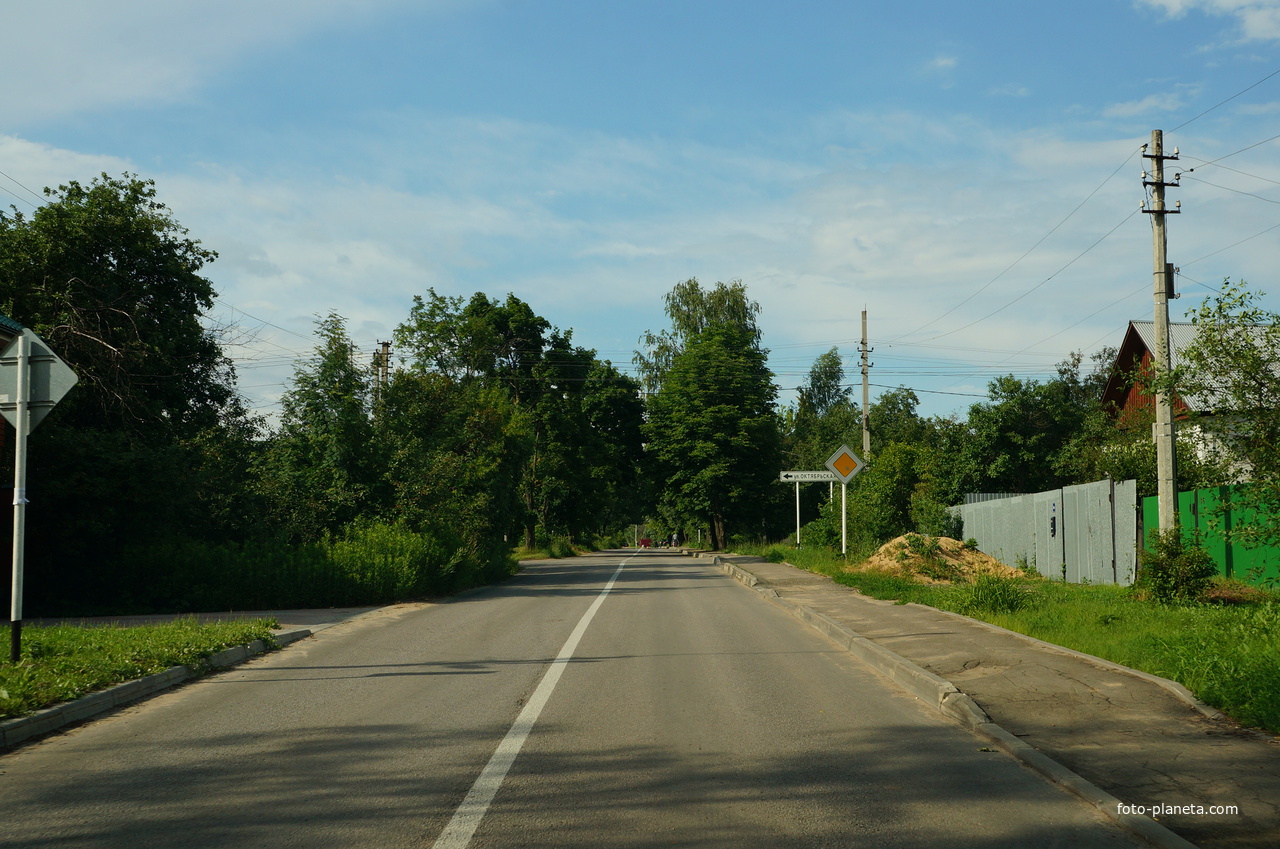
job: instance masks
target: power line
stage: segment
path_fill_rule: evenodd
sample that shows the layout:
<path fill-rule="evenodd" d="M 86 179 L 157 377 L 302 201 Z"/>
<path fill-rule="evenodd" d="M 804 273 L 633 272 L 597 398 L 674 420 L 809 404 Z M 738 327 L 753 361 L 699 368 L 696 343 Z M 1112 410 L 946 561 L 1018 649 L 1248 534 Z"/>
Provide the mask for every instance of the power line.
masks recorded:
<path fill-rule="evenodd" d="M 960 327 L 922 341 L 930 341 L 960 332 L 976 325 L 998 314 L 1044 286 L 1095 248 L 1109 237 L 1132 218 L 1140 210 L 1134 209 L 1125 218 L 1087 248 L 1042 281 L 1006 303 L 997 309 L 978 319 Z"/>
<path fill-rule="evenodd" d="M 1033 252 L 1068 221 L 1121 171 L 1143 148 L 1139 148 L 1130 153 L 1128 157 L 1072 210 L 1023 254 L 1016 260 L 972 294 L 946 312 L 926 324 L 891 341 L 896 341 L 912 334 L 921 332 L 925 329 L 940 321 L 976 297 L 996 282 L 1020 263 Z M 947 333 L 932 338 L 936 339 L 951 334 Z M 973 324 L 958 329 L 962 331 Z M 1013 301 L 1005 306 L 1009 306 L 1017 300 Z"/>
<path fill-rule="evenodd" d="M 1280 224 L 1275 224 L 1251 236 L 1190 261 L 1182 264 L 1184 267 L 1189 266 L 1236 247 L 1261 236 L 1280 228 Z"/>
<path fill-rule="evenodd" d="M 1271 183 L 1276 185 L 1280 185 L 1280 181 L 1274 180 L 1226 166 L 1218 164 L 1218 160 L 1209 162 L 1197 159 L 1203 165 L 1197 167 L 1207 166 L 1211 165 L 1220 169 L 1261 181 Z M 1178 173 L 1179 177 L 1190 173 L 1197 169 L 1194 168 L 1187 171 Z M 1186 157 L 1189 159 L 1195 159 L 1192 157 Z"/>
<path fill-rule="evenodd" d="M 1175 132 L 1198 120 L 1213 111 L 1230 102 L 1274 77 L 1280 73 L 1280 68 L 1251 85 L 1191 118 L 1169 131 L 1171 133 Z"/>
<path fill-rule="evenodd" d="M 1257 199 L 1267 203 L 1276 204 L 1280 204 L 1280 201 L 1268 198 L 1248 192 L 1212 183 L 1201 178 L 1189 177 L 1184 173 L 1183 175 L 1186 179 L 1197 182 L 1225 191 L 1243 195 Z"/>
<path fill-rule="evenodd" d="M 44 202 L 44 196 L 28 187 L 6 172 L 0 171 L 0 175 L 19 187 L 42 203 Z M 36 204 L 31 204 L 28 200 L 27 202 L 33 209 L 38 208 Z M 15 195 L 11 195 L 16 200 L 22 200 Z"/>

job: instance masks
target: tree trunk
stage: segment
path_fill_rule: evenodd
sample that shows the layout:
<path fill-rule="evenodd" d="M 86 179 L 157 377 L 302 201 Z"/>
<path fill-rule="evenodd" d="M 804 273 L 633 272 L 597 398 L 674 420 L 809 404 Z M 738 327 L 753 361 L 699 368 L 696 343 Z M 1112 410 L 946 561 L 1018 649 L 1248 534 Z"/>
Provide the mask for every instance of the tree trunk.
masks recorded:
<path fill-rule="evenodd" d="M 712 549 L 719 551 L 725 550 L 727 542 L 723 515 L 721 511 L 718 499 L 713 497 L 710 504 L 709 527 L 709 533 Z"/>

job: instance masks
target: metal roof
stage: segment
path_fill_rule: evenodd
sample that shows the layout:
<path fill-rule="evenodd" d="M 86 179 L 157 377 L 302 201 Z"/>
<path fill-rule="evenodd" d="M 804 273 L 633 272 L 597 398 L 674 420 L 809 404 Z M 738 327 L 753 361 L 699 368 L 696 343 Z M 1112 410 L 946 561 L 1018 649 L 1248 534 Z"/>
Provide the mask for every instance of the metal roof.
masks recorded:
<path fill-rule="evenodd" d="M 1169 341 L 1171 364 L 1174 369 L 1188 364 L 1182 352 L 1194 343 L 1199 333 L 1199 326 L 1188 322 L 1169 322 Z M 1181 400 L 1192 410 L 1207 412 L 1218 411 L 1223 405 L 1222 397 L 1213 394 L 1180 394 Z M 1148 350 L 1152 352 L 1156 350 L 1154 331 L 1154 320 L 1134 320 L 1129 323 Z M 1267 328 L 1259 326 L 1251 328 L 1258 334 L 1264 333 Z"/>
<path fill-rule="evenodd" d="M 1194 342 L 1198 334 L 1197 325 L 1187 322 L 1169 322 L 1169 341 L 1171 364 L 1174 369 L 1186 364 L 1183 354 L 1184 350 Z M 1134 329 L 1138 333 L 1148 350 L 1154 352 L 1156 348 L 1153 320 L 1135 320 L 1130 322 Z"/>
<path fill-rule="evenodd" d="M 3 315 L 0 315 L 0 344 L 6 345 L 13 339 L 20 335 L 24 329 L 24 326 L 18 322 Z"/>

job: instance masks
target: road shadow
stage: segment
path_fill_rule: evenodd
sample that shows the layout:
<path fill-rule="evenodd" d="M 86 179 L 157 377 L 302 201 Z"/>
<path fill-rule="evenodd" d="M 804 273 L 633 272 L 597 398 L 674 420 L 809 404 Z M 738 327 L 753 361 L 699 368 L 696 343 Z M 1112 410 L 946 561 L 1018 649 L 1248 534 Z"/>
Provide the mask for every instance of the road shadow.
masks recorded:
<path fill-rule="evenodd" d="M 955 746 L 953 730 L 889 726 L 880 738 L 827 739 L 751 760 L 727 751 L 697 751 L 663 743 L 580 749 L 565 729 L 541 726 L 512 770 L 476 836 L 473 846 L 642 847 L 773 847 L 848 846 L 1013 849 L 1124 845 L 1102 821 L 1058 816 L 1061 793 L 1011 762 L 995 779 L 974 764 L 1004 756 Z M 423 723 L 288 729 L 252 734 L 208 734 L 194 728 L 183 743 L 140 739 L 85 753 L 77 774 L 26 776 L 21 784 L 0 782 L 0 806 L 6 811 L 0 849 L 65 849 L 69 847 L 167 847 L 426 846 L 440 833 L 506 728 L 447 729 Z"/>

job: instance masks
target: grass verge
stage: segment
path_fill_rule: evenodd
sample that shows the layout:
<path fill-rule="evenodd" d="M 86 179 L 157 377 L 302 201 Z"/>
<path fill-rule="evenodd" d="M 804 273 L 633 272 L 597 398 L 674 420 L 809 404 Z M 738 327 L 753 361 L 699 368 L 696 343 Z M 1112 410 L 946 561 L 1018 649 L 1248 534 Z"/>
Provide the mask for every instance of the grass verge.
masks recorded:
<path fill-rule="evenodd" d="M 22 632 L 22 655 L 18 664 L 9 663 L 10 626 L 0 626 L 0 645 L 5 646 L 5 659 L 0 664 L 0 719 L 13 718 L 178 665 L 201 668 L 210 656 L 224 649 L 261 639 L 270 643 L 275 622 L 268 620 L 203 623 L 186 617 L 171 623 L 133 627 L 25 626 Z"/>
<path fill-rule="evenodd" d="M 867 595 L 900 603 L 915 602 L 967 615 L 1016 632 L 1180 682 L 1201 700 L 1249 726 L 1280 734 L 1280 594 L 1262 593 L 1255 602 L 1235 604 L 1164 604 L 1140 599 L 1127 587 L 1067 584 L 1033 577 L 1001 579 L 1006 588 L 968 584 L 925 585 L 897 575 L 874 572 L 848 572 L 840 555 L 821 548 L 787 550 L 786 562 L 828 576 Z M 747 552 L 768 557 L 773 546 Z"/>

